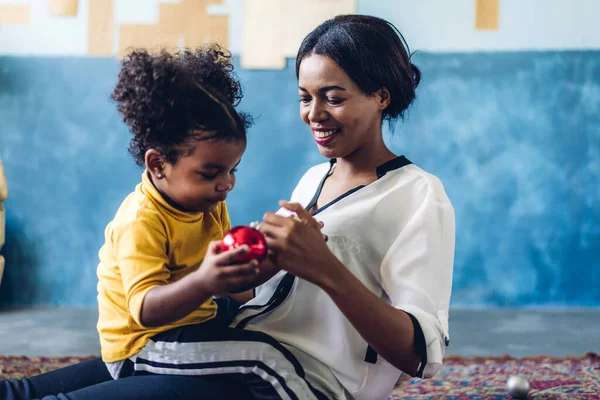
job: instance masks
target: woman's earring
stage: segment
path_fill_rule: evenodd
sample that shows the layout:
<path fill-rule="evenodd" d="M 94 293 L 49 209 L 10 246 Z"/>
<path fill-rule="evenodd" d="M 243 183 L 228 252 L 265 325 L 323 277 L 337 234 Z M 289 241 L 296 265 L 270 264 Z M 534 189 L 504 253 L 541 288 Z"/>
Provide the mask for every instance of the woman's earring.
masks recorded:
<path fill-rule="evenodd" d="M 163 178 L 163 174 L 161 173 L 157 173 L 157 177 L 158 179 L 162 179 Z"/>

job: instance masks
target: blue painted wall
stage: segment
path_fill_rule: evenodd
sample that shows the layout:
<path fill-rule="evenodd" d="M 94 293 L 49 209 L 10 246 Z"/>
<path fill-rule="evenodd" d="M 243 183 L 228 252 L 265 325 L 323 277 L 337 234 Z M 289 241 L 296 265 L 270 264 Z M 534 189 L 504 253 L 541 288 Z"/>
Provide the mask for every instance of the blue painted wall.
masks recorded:
<path fill-rule="evenodd" d="M 453 298 L 453 306 L 600 305 L 600 51 L 447 54 L 418 53 L 414 58 L 424 73 L 416 104 L 388 141 L 394 149 L 441 178 L 454 205 L 457 218 L 457 242 Z M 128 133 L 108 97 L 118 73 L 118 62 L 111 58 L 40 58 L 0 57 L 0 153 L 8 176 L 10 197 L 7 203 L 7 243 L 3 253 L 8 261 L 0 293 L 0 306 L 27 305 L 94 305 L 95 297 L 97 253 L 103 241 L 103 231 L 125 195 L 132 190 L 142 172 L 127 156 Z M 238 185 L 228 200 L 233 223 L 246 223 L 261 217 L 266 210 L 276 208 L 277 199 L 286 198 L 306 168 L 322 160 L 299 116 L 292 60 L 284 71 L 237 70 L 247 94 L 240 108 L 259 117 L 250 132 L 248 149 L 240 169 Z"/>

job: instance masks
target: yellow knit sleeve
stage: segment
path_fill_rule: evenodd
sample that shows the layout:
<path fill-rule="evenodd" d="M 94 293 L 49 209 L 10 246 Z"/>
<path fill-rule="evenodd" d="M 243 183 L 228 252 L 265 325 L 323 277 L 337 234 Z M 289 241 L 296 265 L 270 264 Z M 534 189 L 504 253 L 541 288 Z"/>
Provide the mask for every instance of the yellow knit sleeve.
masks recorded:
<path fill-rule="evenodd" d="M 127 307 L 132 317 L 139 326 L 144 327 L 141 320 L 141 311 L 145 296 L 154 287 L 167 284 L 171 273 L 168 268 L 167 241 L 167 233 L 158 220 L 154 222 L 151 218 L 138 215 L 137 219 L 117 230 L 113 239 L 125 294 Z"/>

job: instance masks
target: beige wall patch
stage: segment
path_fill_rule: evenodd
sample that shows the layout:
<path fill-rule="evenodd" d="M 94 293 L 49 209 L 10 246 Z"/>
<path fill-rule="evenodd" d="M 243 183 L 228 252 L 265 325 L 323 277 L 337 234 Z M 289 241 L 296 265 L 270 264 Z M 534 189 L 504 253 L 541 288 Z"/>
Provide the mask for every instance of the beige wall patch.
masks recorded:
<path fill-rule="evenodd" d="M 78 9 L 78 0 L 48 0 L 48 14 L 54 16 L 76 16 Z"/>
<path fill-rule="evenodd" d="M 113 46 L 114 40 L 114 0 L 89 0 L 88 29 L 88 54 L 98 56 L 108 56 L 114 54 Z"/>
<path fill-rule="evenodd" d="M 283 3 L 279 0 L 246 0 L 244 6 L 244 20 L 242 36 L 242 45 L 241 64 L 244 68 L 257 69 L 284 69 L 286 64 L 286 59 L 282 50 L 284 45 L 283 24 Z M 258 21 L 266 21 L 262 23 L 255 23 Z"/>
<path fill-rule="evenodd" d="M 303 38 L 321 23 L 328 19 L 340 14 L 351 14 L 356 12 L 356 0 L 308 0 L 300 1 L 278 0 L 244 0 L 244 10 L 243 25 L 244 39 L 242 45 L 242 64 L 243 68 L 281 69 L 285 67 L 285 57 L 295 57 Z"/>
<path fill-rule="evenodd" d="M 129 24 L 125 25 L 121 25 L 119 29 L 119 57 L 121 57 L 129 50 L 136 48 L 144 48 L 154 52 L 164 48 L 170 51 L 176 50 L 179 46 L 180 36 L 176 34 L 168 33 L 158 25 Z"/>
<path fill-rule="evenodd" d="M 5 4 L 0 4 L 0 25 L 11 25 L 15 24 L 22 25 L 26 25 L 30 23 L 30 7 L 27 5 Z"/>
<path fill-rule="evenodd" d="M 123 56 L 128 49 L 140 47 L 156 50 L 163 48 L 172 49 L 180 47 L 195 47 L 203 44 L 216 42 L 226 48 L 228 44 L 228 23 L 229 17 L 225 15 L 208 15 L 207 6 L 214 4 L 222 4 L 222 0 L 183 0 L 179 3 L 167 3 L 159 4 L 159 22 L 155 25 L 131 24 L 122 24 L 119 28 L 119 56 Z"/>
<path fill-rule="evenodd" d="M 478 30 L 499 30 L 499 0 L 476 0 L 475 21 L 475 28 Z"/>
<path fill-rule="evenodd" d="M 319 0 L 297 1 L 284 1 L 285 14 L 284 21 L 295 21 L 286 25 L 284 35 L 285 39 L 284 46 L 284 53 L 286 57 L 295 57 L 301 43 L 305 36 L 323 22 L 337 15 L 344 14 L 352 14 L 356 12 L 356 0 Z"/>

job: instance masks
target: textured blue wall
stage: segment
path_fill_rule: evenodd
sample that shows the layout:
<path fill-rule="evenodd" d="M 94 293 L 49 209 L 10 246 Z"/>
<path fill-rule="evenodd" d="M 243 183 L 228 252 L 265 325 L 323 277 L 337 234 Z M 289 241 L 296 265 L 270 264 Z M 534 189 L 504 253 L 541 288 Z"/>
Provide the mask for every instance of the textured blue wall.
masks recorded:
<path fill-rule="evenodd" d="M 508 306 L 545 305 L 600 306 L 600 51 L 452 54 L 417 54 L 414 58 L 424 73 L 419 97 L 404 123 L 399 123 L 390 142 L 393 148 L 442 179 L 457 213 L 457 243 L 453 299 L 454 306 Z M 7 207 L 7 244 L 3 251 L 8 263 L 0 292 L 0 305 L 48 304 L 59 305 L 94 305 L 97 255 L 103 239 L 103 231 L 125 195 L 131 191 L 142 173 L 127 156 L 128 133 L 108 98 L 118 71 L 118 61 L 106 58 L 28 58 L 0 57 L 0 156 L 5 164 L 10 194 Z M 306 168 L 322 160 L 298 115 L 296 83 L 290 59 L 286 71 L 238 71 L 247 95 L 240 108 L 259 117 L 249 136 L 249 146 L 239 171 L 238 185 L 228 200 L 233 223 L 246 223 L 256 219 L 288 195 Z"/>

